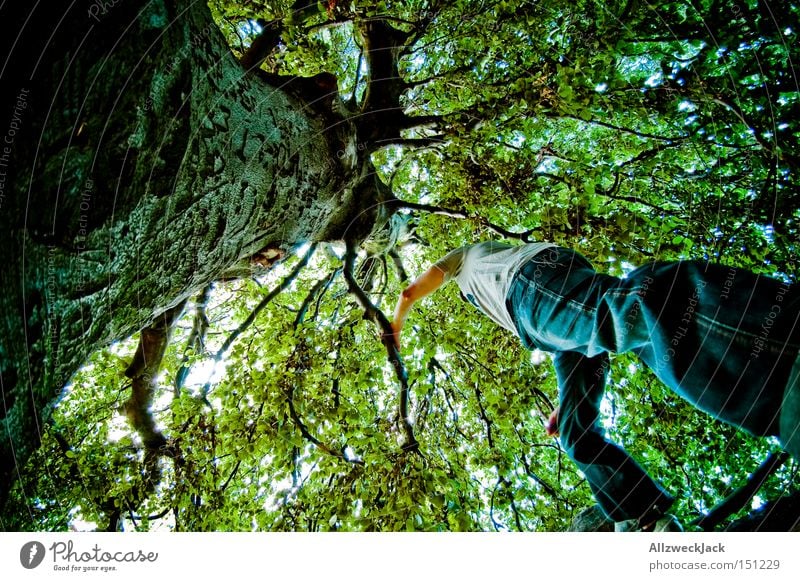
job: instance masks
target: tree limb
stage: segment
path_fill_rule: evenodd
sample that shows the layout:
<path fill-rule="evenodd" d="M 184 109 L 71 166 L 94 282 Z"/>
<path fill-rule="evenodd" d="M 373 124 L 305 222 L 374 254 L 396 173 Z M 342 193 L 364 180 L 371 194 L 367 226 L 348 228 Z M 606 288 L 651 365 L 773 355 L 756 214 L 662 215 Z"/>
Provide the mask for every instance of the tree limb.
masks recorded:
<path fill-rule="evenodd" d="M 377 140 L 399 137 L 398 120 L 404 117 L 403 108 L 400 102 L 400 98 L 405 89 L 405 84 L 399 73 L 398 66 L 398 55 L 410 35 L 389 25 L 385 19 L 372 19 L 356 23 L 363 42 L 364 56 L 368 65 L 369 75 L 361 107 L 361 114 L 357 119 L 359 137 L 363 142 L 371 143 Z"/>
<path fill-rule="evenodd" d="M 767 478 L 788 460 L 789 454 L 785 452 L 771 453 L 767 458 L 749 478 L 746 484 L 730 495 L 712 509 L 708 514 L 694 520 L 690 524 L 706 531 L 714 530 L 714 528 L 728 517 L 742 509 L 752 498 L 765 482 Z"/>
<path fill-rule="evenodd" d="M 206 308 L 211 291 L 212 285 L 207 285 L 195 300 L 195 308 L 196 310 L 192 329 L 188 338 L 181 361 L 181 366 L 176 374 L 175 385 L 174 389 L 175 393 L 175 397 L 178 397 L 183 385 L 190 370 L 188 351 L 190 350 L 197 354 L 202 350 L 205 342 L 205 337 L 209 324 L 208 318 L 206 314 Z"/>
<path fill-rule="evenodd" d="M 283 279 L 280 284 L 267 294 L 256 306 L 250 314 L 229 336 L 217 352 L 212 358 L 215 364 L 220 362 L 228 350 L 241 334 L 249 328 L 255 321 L 258 315 L 272 300 L 289 287 L 307 264 L 317 248 L 317 244 L 313 244 L 302 258 L 297 264 L 292 272 Z M 202 391 L 203 397 L 207 395 L 211 386 L 210 380 L 204 384 Z"/>
<path fill-rule="evenodd" d="M 456 219 L 471 220 L 475 220 L 488 229 L 506 238 L 520 240 L 524 242 L 531 242 L 531 236 L 536 233 L 539 229 L 530 229 L 523 232 L 513 232 L 495 224 L 491 223 L 488 219 L 478 216 L 471 215 L 462 210 L 456 210 L 428 204 L 423 204 L 396 199 L 389 202 L 398 209 L 405 209 L 450 217 Z"/>
<path fill-rule="evenodd" d="M 227 351 L 240 335 L 252 325 L 259 314 L 272 300 L 289 287 L 307 264 L 317 248 L 315 243 L 309 249 L 303 257 L 297 264 L 292 272 L 284 278 L 282 282 L 265 296 L 256 306 L 247 318 L 231 333 L 215 355 L 214 360 L 219 362 Z"/>
<path fill-rule="evenodd" d="M 311 433 L 300 417 L 294 405 L 294 397 L 295 387 L 291 385 L 286 389 L 287 401 L 291 419 L 294 424 L 300 431 L 304 439 L 310 442 L 321 451 L 329 455 L 353 464 L 364 465 L 364 461 L 359 459 L 353 459 L 347 458 L 345 454 L 335 450 L 322 442 Z"/>
<path fill-rule="evenodd" d="M 488 445 L 492 449 L 494 448 L 494 444 L 492 430 L 492 422 L 489 418 L 483 405 L 482 398 L 482 394 L 477 382 L 474 384 L 474 390 L 480 414 L 480 416 L 486 427 L 486 432 Z"/>
<path fill-rule="evenodd" d="M 156 425 L 152 414 L 151 407 L 157 384 L 156 378 L 168 343 L 171 326 L 181 313 L 186 301 L 163 313 L 149 326 L 141 330 L 139 342 L 133 360 L 126 370 L 125 375 L 132 380 L 131 396 L 123 405 L 123 409 L 131 424 L 140 436 L 147 450 L 157 450 L 165 446 L 167 441 Z"/>
<path fill-rule="evenodd" d="M 341 272 L 342 268 L 337 268 L 329 275 L 317 282 L 305 298 L 295 318 L 293 325 L 296 328 L 304 322 L 307 311 L 313 301 L 318 297 L 324 295 Z"/>
<path fill-rule="evenodd" d="M 402 447 L 406 451 L 418 451 L 419 445 L 414 434 L 409 412 L 409 402 L 410 392 L 407 372 L 397 347 L 392 339 L 393 333 L 391 324 L 382 311 L 374 305 L 355 279 L 354 271 L 356 252 L 352 243 L 348 242 L 344 266 L 344 273 L 349 292 L 354 296 L 365 312 L 365 318 L 377 324 L 381 331 L 381 339 L 387 350 L 387 357 L 393 368 L 400 384 L 400 414 L 406 439 Z"/>
<path fill-rule="evenodd" d="M 562 116 L 568 118 L 589 124 L 596 125 L 611 129 L 617 131 L 637 136 L 646 139 L 651 139 L 669 142 L 680 141 L 688 138 L 685 136 L 669 137 L 643 132 L 628 128 L 618 126 L 596 119 L 584 119 L 577 115 L 573 114 L 567 114 Z"/>
<path fill-rule="evenodd" d="M 266 59 L 279 44 L 283 28 L 280 20 L 275 20 L 270 22 L 260 21 L 258 23 L 262 28 L 261 32 L 252 42 L 250 46 L 242 56 L 240 62 L 245 69 L 249 71 L 260 66 L 262 62 Z"/>
<path fill-rule="evenodd" d="M 397 136 L 389 138 L 377 139 L 374 144 L 375 148 L 380 148 L 395 145 L 418 148 L 428 147 L 445 143 L 444 135 L 437 136 L 416 138 L 408 138 Z"/>

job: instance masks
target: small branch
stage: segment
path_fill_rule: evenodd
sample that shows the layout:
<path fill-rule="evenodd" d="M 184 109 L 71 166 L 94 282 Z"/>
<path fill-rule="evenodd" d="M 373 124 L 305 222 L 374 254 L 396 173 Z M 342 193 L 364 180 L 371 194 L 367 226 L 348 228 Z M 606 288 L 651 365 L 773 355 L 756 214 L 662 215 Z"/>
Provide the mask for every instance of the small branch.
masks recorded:
<path fill-rule="evenodd" d="M 405 209 L 450 217 L 456 219 L 471 220 L 475 220 L 488 229 L 506 238 L 520 240 L 524 242 L 531 242 L 531 236 L 536 233 L 539 229 L 531 229 L 519 233 L 511 231 L 490 222 L 485 218 L 478 216 L 473 216 L 462 210 L 455 210 L 433 205 L 416 203 L 396 199 L 389 203 L 395 205 L 399 209 Z"/>
<path fill-rule="evenodd" d="M 282 282 L 265 296 L 253 310 L 247 318 L 229 336 L 217 352 L 212 358 L 215 364 L 220 362 L 228 350 L 241 334 L 249 328 L 255 321 L 258 315 L 272 300 L 289 287 L 307 264 L 314 253 L 317 247 L 314 243 L 302 258 L 297 264 L 292 272 L 284 278 Z M 202 392 L 204 397 L 208 394 L 211 384 L 208 380 L 203 387 Z"/>
<path fill-rule="evenodd" d="M 512 493 L 509 505 L 511 509 L 514 516 L 515 523 L 518 531 L 524 531 L 525 529 L 522 524 L 518 509 L 513 499 L 513 495 Z M 501 476 L 501 480 L 503 485 L 508 489 L 512 488 L 511 484 L 506 478 Z"/>
<path fill-rule="evenodd" d="M 232 332 L 215 355 L 214 359 L 219 362 L 226 352 L 241 334 L 251 326 L 259 314 L 272 300 L 289 287 L 307 264 L 317 248 L 315 243 L 309 249 L 290 274 L 285 277 L 282 282 L 264 297 L 240 326 Z"/>
<path fill-rule="evenodd" d="M 655 156 L 662 151 L 672 147 L 676 147 L 680 145 L 680 142 L 664 142 L 666 143 L 659 144 L 652 148 L 644 150 L 635 156 L 619 164 L 618 169 L 622 168 L 626 166 L 640 162 Z"/>
<path fill-rule="evenodd" d="M 409 277 L 405 269 L 403 264 L 402 259 L 394 248 L 388 252 L 388 254 L 392 260 L 394 266 L 400 281 L 404 283 L 408 281 Z"/>
<path fill-rule="evenodd" d="M 206 314 L 206 308 L 209 298 L 212 286 L 208 284 L 195 300 L 195 307 L 196 311 L 192 328 L 181 361 L 181 366 L 176 374 L 174 392 L 174 396 L 178 397 L 191 368 L 189 361 L 188 351 L 190 350 L 197 354 L 202 350 L 205 342 L 205 337 L 209 324 L 208 318 Z"/>
<path fill-rule="evenodd" d="M 405 85 L 406 88 L 414 88 L 439 80 L 447 78 L 453 78 L 456 74 L 469 72 L 473 69 L 474 63 L 470 62 L 463 65 L 449 69 L 440 73 L 424 78 L 406 82 Z"/>
<path fill-rule="evenodd" d="M 669 210 L 663 205 L 654 204 L 637 197 L 616 193 L 619 189 L 621 182 L 621 175 L 618 171 L 615 175 L 615 181 L 611 188 L 607 190 L 600 190 L 596 192 L 600 195 L 615 200 L 638 204 L 648 207 L 659 212 L 659 213 L 664 212 L 671 215 L 678 215 L 674 210 Z"/>
<path fill-rule="evenodd" d="M 495 496 L 498 488 L 503 481 L 502 476 L 495 485 L 492 490 L 490 501 L 490 510 L 489 512 L 490 520 L 496 532 L 506 527 L 500 523 L 497 522 L 494 516 L 494 510 Z"/>
<path fill-rule="evenodd" d="M 476 381 L 474 388 L 480 414 L 480 416 L 486 427 L 487 441 L 490 448 L 494 450 L 494 444 L 492 432 L 492 423 L 487 414 L 482 401 L 482 394 Z"/>
<path fill-rule="evenodd" d="M 345 461 L 352 464 L 361 465 L 365 464 L 363 460 L 357 459 L 350 459 L 346 457 L 344 453 L 334 450 L 315 437 L 308 429 L 298 414 L 294 405 L 294 386 L 290 386 L 287 390 L 287 400 L 291 419 L 295 425 L 300 431 L 304 439 L 310 442 L 321 451 L 329 455 Z"/>
<path fill-rule="evenodd" d="M 441 124 L 445 119 L 439 115 L 427 115 L 417 116 L 403 115 L 401 119 L 398 120 L 397 124 L 400 129 L 408 129 L 417 128 L 423 126 L 434 125 Z"/>
<path fill-rule="evenodd" d="M 418 451 L 419 445 L 414 435 L 412 424 L 409 417 L 409 401 L 410 391 L 408 381 L 408 375 L 398 349 L 392 338 L 393 334 L 391 324 L 382 311 L 375 306 L 358 284 L 355 278 L 354 271 L 356 252 L 352 242 L 348 242 L 344 266 L 344 273 L 349 292 L 354 296 L 365 312 L 364 317 L 378 325 L 381 330 L 381 339 L 387 350 L 387 357 L 393 368 L 400 384 L 400 414 L 406 439 L 402 449 L 406 451 Z"/>
<path fill-rule="evenodd" d="M 147 520 L 149 521 L 158 520 L 165 517 L 172 509 L 170 506 L 159 513 L 147 516 L 143 516 L 135 514 L 129 510 L 129 516 L 136 526 L 136 520 Z"/>
<path fill-rule="evenodd" d="M 419 148 L 430 147 L 445 143 L 445 139 L 443 135 L 419 138 L 413 138 L 395 137 L 376 140 L 374 143 L 375 148 L 381 148 L 395 145 L 413 148 Z"/>
<path fill-rule="evenodd" d="M 554 487 L 545 481 L 535 473 L 533 471 L 524 453 L 521 456 L 521 461 L 525 469 L 526 474 L 538 484 L 548 494 L 555 499 L 561 501 L 563 500 Z"/>
<path fill-rule="evenodd" d="M 594 119 L 586 120 L 574 114 L 563 115 L 563 117 L 569 118 L 589 124 L 596 125 L 611 129 L 617 131 L 637 136 L 646 139 L 652 139 L 670 142 L 685 140 L 686 136 L 668 137 L 652 134 L 614 125 L 610 123 Z"/>
<path fill-rule="evenodd" d="M 724 100 L 720 97 L 715 97 L 711 101 L 727 109 L 743 124 L 752 131 L 752 134 L 755 140 L 762 148 L 770 153 L 770 155 L 774 155 L 774 145 L 765 141 L 760 137 L 759 132 L 754 123 L 750 119 L 749 120 L 739 105 Z"/>
<path fill-rule="evenodd" d="M 342 268 L 337 268 L 328 276 L 318 281 L 305 298 L 296 316 L 293 326 L 296 328 L 303 323 L 308 309 L 317 297 L 324 295 L 341 272 Z"/>

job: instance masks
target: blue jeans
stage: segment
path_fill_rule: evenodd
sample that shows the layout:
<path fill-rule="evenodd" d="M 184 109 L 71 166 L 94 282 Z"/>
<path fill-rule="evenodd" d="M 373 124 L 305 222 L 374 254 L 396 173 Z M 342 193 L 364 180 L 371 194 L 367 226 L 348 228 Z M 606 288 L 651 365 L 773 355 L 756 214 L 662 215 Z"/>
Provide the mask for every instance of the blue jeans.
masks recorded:
<path fill-rule="evenodd" d="M 623 279 L 597 273 L 583 257 L 569 249 L 551 248 L 532 258 L 515 276 L 506 301 L 524 346 L 554 352 L 560 404 L 559 430 L 563 447 L 586 477 L 602 509 L 615 521 L 639 518 L 652 509 L 665 511 L 674 501 L 623 449 L 606 440 L 598 424 L 599 406 L 604 392 L 609 353 L 633 352 L 673 391 L 712 416 L 759 436 L 776 435 L 793 455 L 800 459 L 800 379 L 796 389 L 786 389 L 800 346 L 800 287 L 738 269 L 694 261 L 659 262 L 640 267 Z M 783 402 L 784 394 L 792 392 L 791 401 Z"/>

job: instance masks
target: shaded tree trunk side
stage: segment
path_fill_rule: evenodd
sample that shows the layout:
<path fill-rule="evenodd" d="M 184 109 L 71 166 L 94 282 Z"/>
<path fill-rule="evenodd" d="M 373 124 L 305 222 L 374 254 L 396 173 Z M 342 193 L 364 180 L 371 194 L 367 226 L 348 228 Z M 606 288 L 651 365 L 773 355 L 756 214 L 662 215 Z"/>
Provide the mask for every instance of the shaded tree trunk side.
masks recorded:
<path fill-rule="evenodd" d="M 266 84 L 257 74 L 246 74 L 228 50 L 204 3 L 162 1 L 117 4 L 96 20 L 86 14 L 85 6 L 49 5 L 30 16 L 42 33 L 24 29 L 28 7 L 5 7 L 0 11 L 3 33 L 22 30 L 22 44 L 8 49 L 12 61 L 3 74 L 4 96 L 1 120 L 21 118 L 10 155 L 0 216 L 1 279 L 0 316 L 0 507 L 17 477 L 17 470 L 36 448 L 51 407 L 74 372 L 93 350 L 133 333 L 266 245 L 286 249 L 302 242 L 363 235 L 352 228 L 369 224 L 372 189 L 364 186 L 365 160 L 336 154 L 341 151 L 355 151 L 355 133 L 348 121 L 330 122 L 293 97 Z"/>

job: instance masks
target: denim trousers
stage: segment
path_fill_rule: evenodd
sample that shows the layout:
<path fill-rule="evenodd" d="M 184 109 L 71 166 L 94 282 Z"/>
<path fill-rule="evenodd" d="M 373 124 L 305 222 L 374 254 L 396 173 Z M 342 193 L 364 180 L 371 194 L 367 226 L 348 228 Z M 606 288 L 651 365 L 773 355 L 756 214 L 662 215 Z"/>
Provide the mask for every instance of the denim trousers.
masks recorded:
<path fill-rule="evenodd" d="M 800 365 L 797 361 L 800 344 L 800 286 L 734 268 L 696 261 L 657 262 L 640 267 L 622 279 L 597 273 L 585 258 L 572 250 L 554 247 L 535 256 L 515 274 L 506 302 L 524 346 L 555 353 L 554 361 L 559 388 L 559 429 L 562 446 L 583 473 L 606 516 L 616 521 L 642 517 L 651 510 L 665 512 L 675 500 L 640 467 L 622 448 L 608 441 L 599 425 L 599 411 L 609 365 L 608 353 L 634 352 L 666 386 L 698 408 L 723 421 L 758 436 L 777 436 L 788 451 L 800 460 Z"/>

